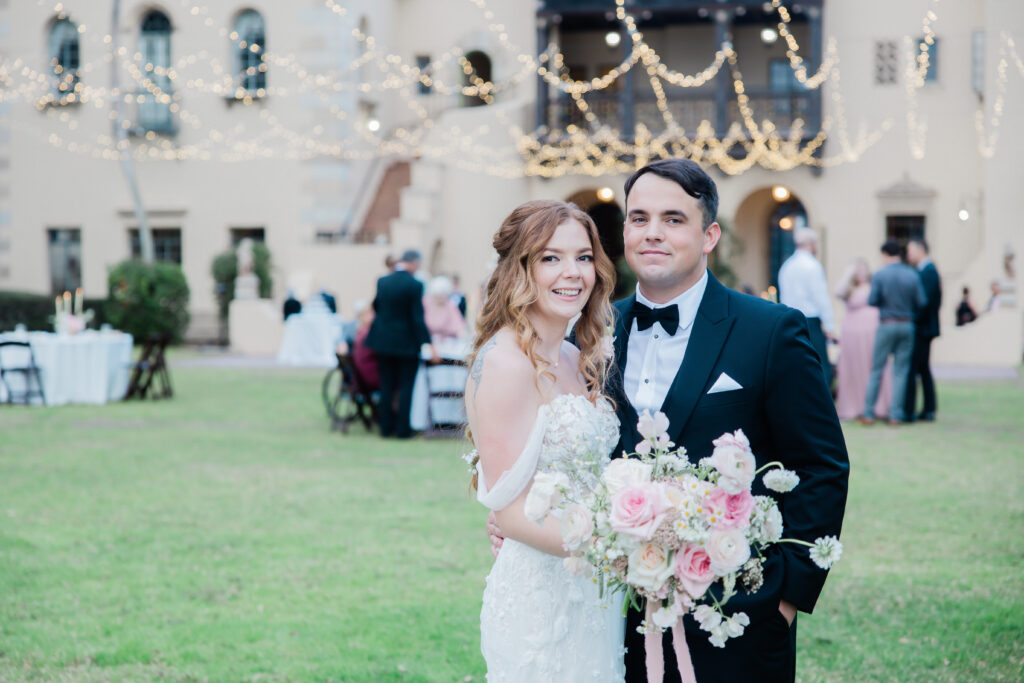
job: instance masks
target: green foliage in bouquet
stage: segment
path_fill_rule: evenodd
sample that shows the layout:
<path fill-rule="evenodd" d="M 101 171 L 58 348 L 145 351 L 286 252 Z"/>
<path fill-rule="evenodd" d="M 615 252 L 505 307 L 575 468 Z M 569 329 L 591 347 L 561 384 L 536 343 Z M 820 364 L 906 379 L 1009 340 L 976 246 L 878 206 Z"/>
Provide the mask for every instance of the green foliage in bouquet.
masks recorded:
<path fill-rule="evenodd" d="M 238 274 L 237 254 L 236 250 L 232 249 L 220 254 L 214 258 L 211 268 L 212 274 L 215 281 L 215 295 L 217 299 L 220 318 L 226 321 L 230 302 L 234 299 L 234 292 L 235 280 Z M 271 253 L 265 244 L 261 242 L 254 242 L 252 246 L 253 250 L 253 271 L 259 282 L 259 296 L 263 298 L 271 298 L 273 281 L 271 274 Z"/>
<path fill-rule="evenodd" d="M 174 344 L 182 340 L 190 318 L 188 310 L 189 288 L 181 267 L 176 264 L 163 262 L 145 263 L 139 260 L 128 260 L 120 263 L 111 268 L 108 275 L 108 298 L 106 304 L 106 317 L 112 326 L 133 335 L 136 340 L 142 341 L 154 334 L 169 333 Z"/>

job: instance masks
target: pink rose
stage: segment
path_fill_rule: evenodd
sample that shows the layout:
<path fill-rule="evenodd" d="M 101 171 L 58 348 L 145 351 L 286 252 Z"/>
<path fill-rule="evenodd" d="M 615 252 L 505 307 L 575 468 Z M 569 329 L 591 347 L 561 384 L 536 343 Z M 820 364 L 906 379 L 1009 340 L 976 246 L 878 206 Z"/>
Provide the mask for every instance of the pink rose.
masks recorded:
<path fill-rule="evenodd" d="M 687 544 L 684 548 L 677 552 L 674 559 L 674 573 L 687 595 L 694 599 L 700 598 L 707 590 L 714 580 L 715 576 L 711 569 L 711 560 L 707 553 L 702 547 L 692 544 Z"/>
<path fill-rule="evenodd" d="M 708 497 L 707 502 L 709 520 L 714 528 L 745 528 L 749 525 L 750 517 L 755 505 L 755 501 L 749 490 L 744 489 L 738 493 L 732 494 L 717 486 Z"/>
<path fill-rule="evenodd" d="M 613 496 L 611 512 L 609 521 L 611 528 L 615 531 L 627 534 L 641 540 L 650 540 L 665 515 L 665 499 L 657 485 L 652 483 L 627 485 Z"/>

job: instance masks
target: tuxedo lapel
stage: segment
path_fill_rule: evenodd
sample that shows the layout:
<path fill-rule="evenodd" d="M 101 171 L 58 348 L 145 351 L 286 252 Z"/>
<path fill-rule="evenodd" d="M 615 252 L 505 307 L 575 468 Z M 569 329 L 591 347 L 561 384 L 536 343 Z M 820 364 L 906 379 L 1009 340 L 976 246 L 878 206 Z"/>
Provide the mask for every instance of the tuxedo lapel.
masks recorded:
<path fill-rule="evenodd" d="M 680 437 L 708 382 L 711 373 L 718 359 L 735 320 L 729 313 L 728 291 L 709 273 L 708 283 L 696 316 L 683 360 L 670 387 L 661 410 L 669 419 L 671 437 L 677 444 L 681 441 Z"/>
<path fill-rule="evenodd" d="M 635 299 L 635 295 L 616 303 L 617 312 L 614 330 L 614 338 L 615 362 L 609 377 L 609 382 L 612 386 L 611 394 L 615 401 L 620 422 L 620 435 L 622 447 L 627 450 L 632 450 L 634 445 L 639 439 L 636 428 L 638 417 L 635 409 L 630 402 L 624 387 L 624 375 L 627 358 L 628 341 L 633 321 L 631 311 Z"/>

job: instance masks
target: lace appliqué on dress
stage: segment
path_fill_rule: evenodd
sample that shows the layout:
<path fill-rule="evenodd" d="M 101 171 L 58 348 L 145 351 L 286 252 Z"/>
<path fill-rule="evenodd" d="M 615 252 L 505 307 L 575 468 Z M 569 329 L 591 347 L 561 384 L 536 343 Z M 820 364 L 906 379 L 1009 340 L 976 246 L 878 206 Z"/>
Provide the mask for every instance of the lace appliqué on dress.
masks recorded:
<path fill-rule="evenodd" d="M 605 682 L 620 681 L 624 678 L 623 645 L 625 622 L 621 615 L 621 595 L 599 597 L 596 582 L 585 576 L 572 576 L 563 568 L 561 560 L 510 539 L 506 540 L 487 580 L 481 615 L 481 648 L 488 667 L 488 681 L 542 682 L 547 681 L 581 681 Z M 582 396 L 564 394 L 540 409 L 536 426 L 519 460 L 531 464 L 529 475 L 535 470 L 584 452 L 608 453 L 618 441 L 618 423 L 610 403 L 602 399 L 596 406 Z M 495 489 L 508 482 L 503 478 L 497 482 Z M 518 496 L 522 488 L 504 494 Z"/>

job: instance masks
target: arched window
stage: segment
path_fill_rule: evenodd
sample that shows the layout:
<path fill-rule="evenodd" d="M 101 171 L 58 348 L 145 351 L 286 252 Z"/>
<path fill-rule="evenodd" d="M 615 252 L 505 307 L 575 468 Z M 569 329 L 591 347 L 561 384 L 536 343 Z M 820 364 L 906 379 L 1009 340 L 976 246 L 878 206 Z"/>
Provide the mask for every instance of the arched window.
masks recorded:
<path fill-rule="evenodd" d="M 471 51 L 465 55 L 466 64 L 464 68 L 462 86 L 475 86 L 482 82 L 488 82 L 492 81 L 491 70 L 491 60 L 488 55 L 480 51 Z M 489 95 L 482 96 L 474 95 L 463 95 L 463 106 L 480 106 L 490 103 L 494 99 Z"/>
<path fill-rule="evenodd" d="M 59 100 L 72 99 L 78 80 L 78 72 L 80 61 L 79 51 L 80 47 L 78 26 L 65 17 L 53 22 L 49 36 L 48 52 L 50 59 L 50 67 L 55 75 L 54 88 L 55 97 Z"/>
<path fill-rule="evenodd" d="M 265 61 L 266 39 L 265 23 L 262 16 L 257 11 L 247 10 L 239 15 L 235 22 L 234 31 L 231 35 L 236 72 L 239 78 L 238 85 L 239 89 L 248 95 L 261 96 L 265 94 L 267 65 Z"/>
<path fill-rule="evenodd" d="M 144 16 L 141 26 L 139 51 L 142 56 L 143 81 L 139 92 L 138 123 L 144 131 L 173 132 L 173 123 L 170 108 L 173 96 L 171 79 L 168 73 L 171 66 L 171 24 L 166 14 L 157 10 L 152 10 Z"/>

